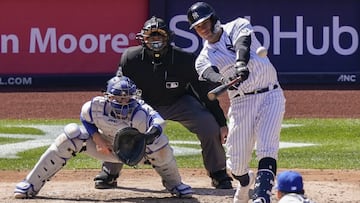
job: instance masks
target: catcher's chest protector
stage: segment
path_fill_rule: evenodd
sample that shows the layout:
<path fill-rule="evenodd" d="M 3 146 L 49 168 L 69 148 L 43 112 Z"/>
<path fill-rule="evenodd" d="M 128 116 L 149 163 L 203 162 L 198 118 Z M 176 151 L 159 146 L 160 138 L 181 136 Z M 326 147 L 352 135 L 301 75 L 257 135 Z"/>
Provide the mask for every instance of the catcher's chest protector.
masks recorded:
<path fill-rule="evenodd" d="M 91 111 L 92 117 L 95 124 L 98 128 L 100 132 L 108 141 L 113 142 L 116 134 L 120 129 L 127 127 L 133 127 L 137 128 L 141 132 L 145 132 L 147 128 L 146 123 L 147 125 L 147 116 L 145 112 L 144 112 L 142 108 L 135 108 L 133 115 L 126 119 L 119 119 L 115 118 L 110 115 L 110 107 L 106 103 L 105 98 L 100 97 L 96 98 L 92 101 Z"/>

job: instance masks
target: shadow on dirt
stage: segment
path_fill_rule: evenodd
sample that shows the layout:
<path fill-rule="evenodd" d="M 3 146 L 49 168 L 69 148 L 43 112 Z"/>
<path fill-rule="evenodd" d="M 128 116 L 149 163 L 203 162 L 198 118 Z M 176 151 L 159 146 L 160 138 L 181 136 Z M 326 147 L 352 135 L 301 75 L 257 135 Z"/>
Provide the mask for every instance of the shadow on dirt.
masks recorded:
<path fill-rule="evenodd" d="M 102 198 L 104 195 L 97 192 L 92 193 L 90 197 L 54 197 L 36 196 L 35 200 L 36 199 L 46 200 L 50 202 L 52 201 L 87 202 L 126 202 L 130 203 L 135 202 L 158 203 L 165 203 L 169 202 L 180 203 L 200 203 L 201 196 L 227 196 L 232 197 L 235 191 L 234 189 L 228 190 L 215 190 L 211 188 L 193 188 L 194 194 L 192 198 L 179 198 L 171 195 L 165 190 L 156 190 L 139 188 L 131 187 L 125 187 L 121 186 L 110 190 L 114 194 L 118 193 L 116 190 L 130 191 L 134 193 L 131 197 L 113 197 L 115 198 L 110 197 Z M 138 197 L 135 197 L 136 193 L 140 193 Z M 121 196 L 121 192 L 119 192 L 118 195 Z M 81 192 L 78 194 L 81 195 Z"/>

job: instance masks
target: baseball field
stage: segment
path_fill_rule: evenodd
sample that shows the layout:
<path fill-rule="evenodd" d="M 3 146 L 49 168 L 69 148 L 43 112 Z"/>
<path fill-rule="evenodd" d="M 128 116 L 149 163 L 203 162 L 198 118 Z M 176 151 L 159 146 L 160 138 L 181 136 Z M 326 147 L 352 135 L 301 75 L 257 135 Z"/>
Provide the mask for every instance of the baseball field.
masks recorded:
<path fill-rule="evenodd" d="M 108 190 L 94 190 L 93 178 L 98 172 L 101 164 L 82 155 L 73 158 L 66 167 L 54 176 L 43 188 L 36 199 L 24 200 L 14 200 L 12 196 L 15 185 L 25 177 L 46 146 L 41 146 L 27 150 L 28 144 L 20 145 L 15 143 L 29 143 L 29 139 L 25 136 L 14 141 L 12 135 L 22 134 L 23 124 L 36 126 L 33 134 L 46 135 L 41 137 L 46 137 L 48 132 L 56 137 L 56 133 L 43 126 L 52 126 L 58 131 L 65 122 L 72 121 L 77 122 L 80 108 L 83 103 L 101 92 L 93 91 L 61 91 L 49 92 L 45 91 L 31 92 L 0 92 L 0 99 L 2 103 L 0 114 L 0 178 L 0 202 L 130 202 L 231 202 L 235 190 L 214 190 L 202 166 L 199 148 L 193 146 L 196 141 L 196 137 L 186 132 L 181 132 L 187 135 L 187 142 L 179 143 L 180 137 L 172 137 L 172 130 L 181 131 L 181 127 L 174 125 L 170 123 L 168 131 L 169 136 L 173 143 L 183 181 L 193 187 L 195 194 L 193 198 L 184 200 L 171 197 L 162 187 L 160 179 L 150 167 L 127 168 L 122 172 L 117 188 Z M 360 112 L 360 90 L 341 90 L 327 89 L 317 90 L 313 87 L 306 90 L 289 87 L 284 90 L 287 102 L 284 126 L 282 131 L 279 155 L 279 172 L 288 169 L 293 169 L 302 173 L 304 177 L 306 195 L 316 202 L 360 202 Z M 226 112 L 228 101 L 222 96 L 221 104 Z M 254 161 L 251 166 L 256 170 Z M 6 127 L 9 123 L 13 128 Z M 312 126 L 307 129 L 303 126 Z"/>

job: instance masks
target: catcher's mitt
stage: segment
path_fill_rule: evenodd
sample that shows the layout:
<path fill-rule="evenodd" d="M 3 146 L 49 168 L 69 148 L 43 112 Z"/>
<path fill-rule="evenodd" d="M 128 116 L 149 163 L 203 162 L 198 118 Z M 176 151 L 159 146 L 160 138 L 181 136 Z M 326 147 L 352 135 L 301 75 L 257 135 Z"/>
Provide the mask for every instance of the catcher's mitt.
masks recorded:
<path fill-rule="evenodd" d="M 115 136 L 114 145 L 114 151 L 120 160 L 125 164 L 130 166 L 134 166 L 139 163 L 144 156 L 145 152 L 146 144 L 145 134 L 141 133 L 136 129 L 131 127 L 127 127 L 118 131 Z"/>

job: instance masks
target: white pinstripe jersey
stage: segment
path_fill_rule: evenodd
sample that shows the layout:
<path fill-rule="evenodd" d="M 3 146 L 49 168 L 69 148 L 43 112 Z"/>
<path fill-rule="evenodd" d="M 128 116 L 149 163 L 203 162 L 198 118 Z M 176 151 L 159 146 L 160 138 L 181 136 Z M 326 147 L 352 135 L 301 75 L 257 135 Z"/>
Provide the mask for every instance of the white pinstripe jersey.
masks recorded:
<path fill-rule="evenodd" d="M 233 98 L 237 94 L 241 93 L 252 92 L 257 89 L 265 88 L 278 82 L 276 70 L 268 58 L 269 57 L 261 57 L 256 54 L 256 50 L 261 46 L 255 35 L 252 27 L 249 21 L 244 18 L 238 18 L 228 23 L 223 25 L 222 24 L 223 32 L 218 42 L 211 44 L 206 41 L 204 43 L 203 48 L 196 60 L 195 66 L 200 78 L 198 79 L 203 80 L 202 75 L 205 69 L 211 66 L 216 66 L 224 77 L 233 77 L 235 74 L 235 69 L 234 67 L 236 59 L 236 54 L 234 48 L 235 42 L 242 36 L 251 35 L 250 59 L 247 65 L 250 73 L 248 79 L 241 84 L 237 90 L 228 90 L 229 98 Z"/>

